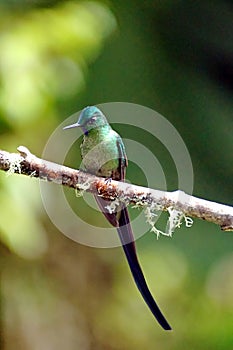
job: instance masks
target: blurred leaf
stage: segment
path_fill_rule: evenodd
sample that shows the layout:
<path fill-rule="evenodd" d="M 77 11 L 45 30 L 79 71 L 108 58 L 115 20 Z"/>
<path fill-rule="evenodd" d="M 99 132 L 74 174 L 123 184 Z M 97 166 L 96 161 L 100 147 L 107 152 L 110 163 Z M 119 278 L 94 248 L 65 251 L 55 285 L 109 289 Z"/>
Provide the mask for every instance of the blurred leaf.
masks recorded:
<path fill-rule="evenodd" d="M 2 26 L 2 31 L 0 37 L 0 74 L 1 78 L 0 101 L 1 114 L 11 123 L 22 124 L 33 118 L 37 118 L 46 111 L 47 118 L 55 106 L 56 100 L 65 98 L 75 93 L 84 87 L 87 63 L 94 59 L 100 52 L 103 42 L 116 27 L 115 18 L 106 6 L 100 3 L 84 1 L 80 2 L 66 1 L 52 8 L 35 9 L 20 16 L 13 12 Z"/>

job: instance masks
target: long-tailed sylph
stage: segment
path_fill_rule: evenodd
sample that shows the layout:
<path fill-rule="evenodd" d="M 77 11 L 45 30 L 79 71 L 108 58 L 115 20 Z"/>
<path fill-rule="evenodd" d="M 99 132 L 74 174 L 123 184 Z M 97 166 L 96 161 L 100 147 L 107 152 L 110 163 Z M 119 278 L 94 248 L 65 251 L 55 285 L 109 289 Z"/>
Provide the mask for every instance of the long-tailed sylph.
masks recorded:
<path fill-rule="evenodd" d="M 103 113 L 96 106 L 91 106 L 83 109 L 76 123 L 65 127 L 64 129 L 79 127 L 83 130 L 84 136 L 81 148 L 82 161 L 86 171 L 92 174 L 109 179 L 124 181 L 126 170 L 128 163 L 124 145 L 121 138 L 111 127 Z M 109 222 L 116 228 L 123 248 L 131 271 L 136 284 L 140 292 L 151 311 L 161 326 L 166 330 L 171 330 L 170 326 L 161 312 L 152 295 L 149 290 L 141 268 L 137 257 L 134 239 L 127 208 L 123 204 L 119 204 L 117 210 L 111 214 L 106 208 L 110 202 L 96 195 L 95 198 L 101 210 Z"/>

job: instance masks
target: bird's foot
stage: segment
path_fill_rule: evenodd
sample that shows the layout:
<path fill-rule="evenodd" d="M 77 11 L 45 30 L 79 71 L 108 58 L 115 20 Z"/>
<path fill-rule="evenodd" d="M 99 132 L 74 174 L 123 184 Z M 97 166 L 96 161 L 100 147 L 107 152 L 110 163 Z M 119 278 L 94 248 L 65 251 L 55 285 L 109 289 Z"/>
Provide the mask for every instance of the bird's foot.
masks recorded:
<path fill-rule="evenodd" d="M 112 178 L 110 177 L 108 178 L 106 178 L 105 181 L 106 184 L 110 184 L 112 180 Z"/>

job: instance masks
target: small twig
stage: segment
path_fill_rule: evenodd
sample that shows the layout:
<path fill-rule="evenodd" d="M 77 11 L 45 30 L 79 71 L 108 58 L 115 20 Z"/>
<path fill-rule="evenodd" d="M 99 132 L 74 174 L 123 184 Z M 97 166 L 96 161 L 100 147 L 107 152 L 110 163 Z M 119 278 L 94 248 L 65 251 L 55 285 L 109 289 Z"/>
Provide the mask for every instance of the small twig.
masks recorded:
<path fill-rule="evenodd" d="M 216 224 L 220 226 L 223 231 L 233 231 L 233 208 L 229 206 L 198 198 L 187 194 L 182 191 L 166 192 L 116 181 L 107 182 L 105 179 L 97 177 L 82 171 L 73 169 L 38 158 L 32 154 L 25 146 L 19 146 L 18 150 L 20 154 L 11 153 L 0 150 L 0 170 L 22 174 L 69 187 L 94 193 L 111 200 L 120 199 L 121 201 L 139 206 L 154 206 L 158 207 L 162 210 L 167 210 L 171 208 L 175 210 L 182 211 L 184 215 L 205 220 Z"/>

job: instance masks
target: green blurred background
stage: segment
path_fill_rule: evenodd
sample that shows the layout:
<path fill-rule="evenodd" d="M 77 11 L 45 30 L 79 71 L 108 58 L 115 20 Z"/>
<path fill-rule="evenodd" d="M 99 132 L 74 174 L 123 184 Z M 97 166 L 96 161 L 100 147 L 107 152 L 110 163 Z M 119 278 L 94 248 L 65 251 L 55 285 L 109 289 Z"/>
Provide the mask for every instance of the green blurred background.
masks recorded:
<path fill-rule="evenodd" d="M 179 132 L 188 147 L 194 166 L 194 195 L 222 203 L 232 204 L 233 56 L 233 6 L 231 1 L 224 0 L 206 1 L 173 0 L 159 1 L 72 1 L 0 0 L 0 148 L 14 153 L 19 145 L 25 145 L 35 154 L 40 156 L 50 134 L 64 119 L 87 105 L 119 101 L 141 104 L 156 110 L 167 118 Z M 17 175 L 7 176 L 2 172 L 0 176 L 0 240 L 1 288 L 0 331 L 1 349 L 84 349 L 112 349 L 233 349 L 233 242 L 232 233 L 224 233 L 215 225 L 197 220 L 191 229 L 180 228 L 172 239 L 163 237 L 157 241 L 154 234 L 149 232 L 137 241 L 138 252 L 149 286 L 174 329 L 166 334 L 156 323 L 135 287 L 121 249 L 96 249 L 80 245 L 68 239 L 55 228 L 48 218 L 42 204 L 38 181 Z M 169 190 L 176 190 L 176 174 L 172 160 L 155 139 L 149 140 L 138 131 L 123 126 L 117 129 L 123 137 L 141 140 L 152 150 L 162 165 L 167 178 Z M 144 176 L 133 166 L 128 170 L 130 181 L 144 185 Z M 73 152 L 69 159 L 69 165 L 77 166 L 79 156 Z M 74 207 L 80 203 L 70 190 L 67 194 Z M 98 213 L 96 217 L 98 224 L 105 221 Z M 166 220 L 165 213 L 159 224 L 164 227 Z"/>

